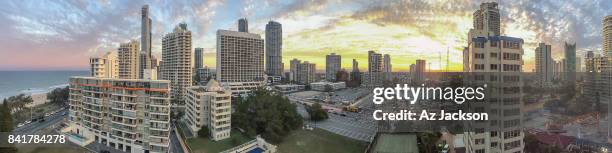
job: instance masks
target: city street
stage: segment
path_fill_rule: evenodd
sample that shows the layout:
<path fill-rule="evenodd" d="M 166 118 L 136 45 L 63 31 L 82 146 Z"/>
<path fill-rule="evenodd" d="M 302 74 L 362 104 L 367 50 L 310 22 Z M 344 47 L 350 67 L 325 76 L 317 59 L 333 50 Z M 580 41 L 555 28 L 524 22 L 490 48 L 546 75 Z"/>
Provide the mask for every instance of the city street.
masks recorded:
<path fill-rule="evenodd" d="M 68 117 L 68 115 L 63 115 L 63 114 L 68 112 L 68 109 L 64 109 L 54 114 L 47 117 L 45 117 L 45 121 L 41 122 L 37 121 L 35 121 L 29 124 L 24 125 L 21 127 L 14 129 L 14 134 L 22 135 L 35 134 L 39 131 L 45 128 L 50 127 L 58 123 L 61 123 L 62 120 Z"/>

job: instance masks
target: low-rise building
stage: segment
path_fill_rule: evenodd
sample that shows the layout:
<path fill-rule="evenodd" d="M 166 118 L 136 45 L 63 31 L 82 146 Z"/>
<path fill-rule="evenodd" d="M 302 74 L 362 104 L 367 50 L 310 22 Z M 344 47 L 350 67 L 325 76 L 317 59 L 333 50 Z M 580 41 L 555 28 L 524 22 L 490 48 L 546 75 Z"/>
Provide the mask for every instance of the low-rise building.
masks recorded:
<path fill-rule="evenodd" d="M 217 141 L 225 139 L 230 137 L 231 125 L 231 92 L 223 88 L 216 80 L 213 79 L 208 82 L 206 86 L 195 86 L 187 88 L 186 107 L 186 119 L 189 130 L 197 136 L 198 131 L 204 126 L 208 128 L 211 140 Z"/>
<path fill-rule="evenodd" d="M 328 82 L 324 81 L 322 82 L 318 82 L 312 83 L 310 84 L 311 90 L 322 91 L 326 91 L 326 86 L 330 86 L 332 90 L 333 91 L 346 88 L 346 83 L 344 82 Z"/>
<path fill-rule="evenodd" d="M 285 85 L 275 85 L 274 88 L 275 89 L 279 91 L 284 94 L 287 93 L 291 93 L 305 90 L 305 85 L 291 84 L 287 84 Z"/>

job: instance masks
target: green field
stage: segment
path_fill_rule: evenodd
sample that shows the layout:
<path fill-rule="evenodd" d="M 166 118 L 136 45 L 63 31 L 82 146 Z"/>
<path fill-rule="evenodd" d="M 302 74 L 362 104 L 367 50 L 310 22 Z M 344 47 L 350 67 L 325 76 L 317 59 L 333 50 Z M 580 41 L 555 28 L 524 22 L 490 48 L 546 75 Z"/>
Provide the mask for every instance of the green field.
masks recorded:
<path fill-rule="evenodd" d="M 282 143 L 278 145 L 278 153 L 309 153 L 318 152 L 325 153 L 330 152 L 363 153 L 367 147 L 368 143 L 366 142 L 355 140 L 320 129 L 316 129 L 312 131 L 304 130 L 299 130 L 293 131 L 290 135 L 286 137 Z"/>
<path fill-rule="evenodd" d="M 191 138 L 186 141 L 194 153 L 217 153 L 234 147 L 249 141 L 252 140 L 239 132 L 239 131 L 232 130 L 232 131 L 229 138 L 219 141 L 211 141 L 210 139 L 206 138 Z M 237 139 L 236 144 L 232 143 L 232 139 Z"/>

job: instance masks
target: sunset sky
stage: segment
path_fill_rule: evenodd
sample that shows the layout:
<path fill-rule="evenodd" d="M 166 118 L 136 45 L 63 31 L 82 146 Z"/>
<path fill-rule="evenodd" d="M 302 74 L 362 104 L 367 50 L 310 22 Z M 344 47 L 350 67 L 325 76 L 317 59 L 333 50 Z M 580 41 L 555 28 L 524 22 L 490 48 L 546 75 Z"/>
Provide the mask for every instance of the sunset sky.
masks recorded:
<path fill-rule="evenodd" d="M 315 62 L 318 70 L 324 70 L 325 55 L 334 52 L 341 55 L 343 68 L 350 69 L 352 59 L 356 57 L 362 70 L 367 68 L 367 50 L 375 50 L 380 53 L 391 54 L 393 71 L 407 71 L 410 65 L 417 59 L 425 59 L 432 63 L 432 69 L 439 69 L 446 66 L 446 53 L 448 48 L 450 54 L 450 69 L 458 72 L 462 69 L 461 49 L 467 45 L 467 32 L 472 26 L 472 14 L 484 0 L 386 0 L 382 1 L 362 0 L 242 0 L 175 1 L 169 0 L 137 1 L 91 0 L 50 1 L 22 0 L 2 0 L 0 4 L 0 70 L 87 70 L 89 57 L 116 50 L 119 44 L 140 37 L 140 8 L 145 4 L 150 4 L 150 12 L 153 22 L 153 53 L 161 60 L 161 38 L 180 22 L 186 22 L 193 35 L 193 47 L 205 48 L 205 65 L 215 67 L 215 32 L 219 29 L 236 30 L 237 19 L 245 16 L 249 21 L 249 32 L 264 35 L 265 25 L 269 20 L 279 21 L 283 27 L 283 60 L 285 68 L 289 68 L 289 60 L 294 58 Z M 585 51 L 601 52 L 601 22 L 604 16 L 612 14 L 612 0 L 498 0 L 501 10 L 503 35 L 518 37 L 525 40 L 524 71 L 530 71 L 533 67 L 534 50 L 538 42 L 545 42 L 553 45 L 553 58 L 561 59 L 564 41 L 577 42 L 578 56 L 582 58 Z M 443 63 L 438 62 L 441 54 Z"/>

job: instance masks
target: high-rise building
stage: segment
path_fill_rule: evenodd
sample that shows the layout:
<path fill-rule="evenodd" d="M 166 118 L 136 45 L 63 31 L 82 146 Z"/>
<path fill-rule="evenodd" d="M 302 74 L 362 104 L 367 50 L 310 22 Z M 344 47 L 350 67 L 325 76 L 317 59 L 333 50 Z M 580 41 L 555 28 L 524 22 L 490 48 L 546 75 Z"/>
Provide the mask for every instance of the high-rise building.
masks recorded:
<path fill-rule="evenodd" d="M 325 77 L 327 81 L 334 82 L 336 81 L 336 73 L 340 71 L 341 69 L 341 55 L 337 55 L 334 53 L 330 53 L 332 54 L 326 55 L 326 75 Z"/>
<path fill-rule="evenodd" d="M 298 82 L 299 81 L 298 76 L 300 65 L 301 61 L 297 59 L 296 60 L 295 58 L 290 61 L 290 81 L 294 82 Z"/>
<path fill-rule="evenodd" d="M 257 34 L 224 30 L 217 30 L 217 58 L 216 71 L 217 79 L 221 84 L 222 86 L 229 87 L 233 94 L 243 94 L 251 91 L 251 90 L 263 85 L 265 83 L 264 72 L 264 40 Z"/>
<path fill-rule="evenodd" d="M 162 42 L 162 58 L 163 62 L 162 69 L 162 79 L 171 81 L 172 94 L 171 97 L 173 98 L 174 102 L 180 105 L 184 105 L 184 98 L 185 88 L 192 86 L 192 34 L 187 28 L 187 23 L 181 23 L 174 28 L 173 32 L 167 34 L 163 37 Z"/>
<path fill-rule="evenodd" d="M 383 72 L 392 72 L 391 58 L 389 54 L 384 54 L 383 59 L 384 63 L 383 61 Z"/>
<path fill-rule="evenodd" d="M 538 82 L 540 87 L 549 87 L 553 84 L 552 83 L 554 72 L 553 73 L 554 62 L 552 58 L 552 54 L 551 45 L 548 45 L 544 43 L 539 43 L 539 45 L 535 50 L 535 65 L 536 63 L 535 71 L 537 76 Z"/>
<path fill-rule="evenodd" d="M 473 25 L 474 33 L 478 35 L 489 36 L 498 36 L 501 34 L 500 30 L 500 15 L 498 7 L 498 4 L 495 2 L 484 2 L 486 3 L 482 3 L 481 2 L 480 9 L 474 12 L 473 15 Z"/>
<path fill-rule="evenodd" d="M 523 61 L 522 56 L 524 52 L 522 46 L 524 42 L 522 38 L 509 37 L 500 35 L 500 25 L 499 10 L 496 2 L 489 2 L 480 4 L 480 9 L 474 12 L 474 27 L 469 30 L 466 58 L 467 63 L 464 63 L 464 72 L 470 72 L 464 78 L 465 82 L 471 85 L 480 86 L 487 83 L 487 88 L 492 89 L 505 89 L 503 90 L 487 90 L 487 98 L 485 103 L 471 103 L 470 107 L 476 111 L 491 112 L 505 112 L 503 113 L 489 113 L 489 121 L 479 122 L 470 122 L 464 134 L 464 141 L 466 152 L 485 152 L 508 153 L 523 152 L 524 148 L 524 144 L 523 139 L 525 135 L 522 126 L 522 113 L 521 108 L 522 104 L 521 91 L 522 90 L 521 77 L 522 67 Z"/>
<path fill-rule="evenodd" d="M 118 78 L 119 76 L 119 67 L 118 58 L 116 53 L 112 51 L 110 51 L 99 57 L 91 57 L 90 60 L 90 67 L 91 76 L 95 77 L 106 78 Z"/>
<path fill-rule="evenodd" d="M 187 88 L 186 99 L 186 123 L 189 128 L 189 130 L 197 136 L 198 131 L 204 126 L 208 128 L 210 139 L 216 141 L 222 140 L 230 137 L 231 125 L 231 91 L 228 91 L 222 87 L 220 85 L 216 80 L 212 79 L 204 86 L 195 86 Z"/>
<path fill-rule="evenodd" d="M 575 82 L 576 78 L 576 43 L 572 44 L 568 44 L 566 41 L 565 46 L 564 54 L 565 60 L 564 71 L 563 73 L 565 74 L 564 79 L 566 81 L 571 84 L 572 84 Z"/>
<path fill-rule="evenodd" d="M 83 77 L 71 77 L 69 83 L 70 90 L 69 105 L 69 116 L 70 132 L 80 136 L 86 140 L 79 141 L 84 143 L 93 141 L 109 147 L 130 153 L 157 152 L 168 152 L 170 143 L 169 135 L 171 131 L 170 118 L 170 81 L 164 80 L 122 79 L 105 78 Z"/>
<path fill-rule="evenodd" d="M 417 83 L 421 83 L 425 81 L 426 80 L 425 76 L 426 68 L 426 61 L 421 59 L 417 59 L 414 67 L 413 82 Z"/>
<path fill-rule="evenodd" d="M 139 78 L 144 78 L 144 73 L 147 69 L 148 70 L 152 72 L 153 70 L 148 69 L 152 69 L 152 65 L 151 58 L 152 60 L 151 45 L 151 19 L 149 16 L 149 7 L 148 5 L 144 5 L 141 10 L 141 41 L 140 39 L 141 47 L 140 55 L 139 72 Z"/>
<path fill-rule="evenodd" d="M 282 76 L 283 69 L 282 58 L 282 25 L 279 23 L 274 21 L 270 21 L 266 24 L 265 37 L 266 67 L 266 71 L 269 76 Z"/>
<path fill-rule="evenodd" d="M 382 54 L 377 53 L 373 51 L 368 51 L 368 72 L 372 73 L 373 72 L 382 72 L 383 68 L 383 59 Z"/>
<path fill-rule="evenodd" d="M 140 63 L 139 45 L 137 41 L 133 40 L 127 43 L 121 43 L 119 48 L 118 49 L 118 57 L 119 69 L 118 74 L 119 72 L 119 78 L 126 79 L 135 79 L 139 78 L 140 67 L 139 63 Z"/>
<path fill-rule="evenodd" d="M 248 20 L 246 18 L 242 18 L 238 20 L 238 32 L 244 32 L 248 33 Z"/>
<path fill-rule="evenodd" d="M 605 56 L 610 56 L 610 52 L 612 52 L 612 15 L 605 16 L 602 22 L 603 24 L 602 34 L 603 38 L 602 43 L 603 41 L 603 49 L 602 47 Z"/>
<path fill-rule="evenodd" d="M 356 59 L 353 59 L 352 64 L 352 72 L 359 72 L 359 70 L 358 63 Z"/>
<path fill-rule="evenodd" d="M 316 67 L 315 63 L 309 63 L 308 61 L 304 61 L 304 62 L 300 64 L 297 77 L 298 77 L 299 83 L 302 84 L 307 85 L 316 81 Z"/>
<path fill-rule="evenodd" d="M 194 53 L 194 69 L 196 69 L 196 70 L 204 67 L 203 60 L 204 59 L 203 48 L 195 48 Z"/>

